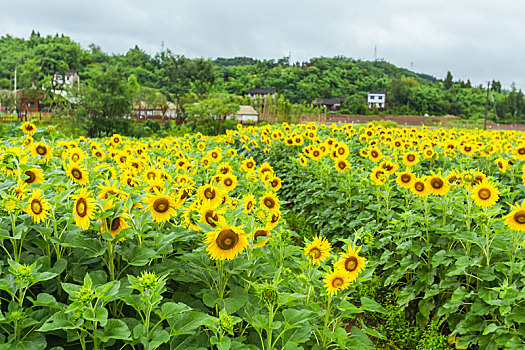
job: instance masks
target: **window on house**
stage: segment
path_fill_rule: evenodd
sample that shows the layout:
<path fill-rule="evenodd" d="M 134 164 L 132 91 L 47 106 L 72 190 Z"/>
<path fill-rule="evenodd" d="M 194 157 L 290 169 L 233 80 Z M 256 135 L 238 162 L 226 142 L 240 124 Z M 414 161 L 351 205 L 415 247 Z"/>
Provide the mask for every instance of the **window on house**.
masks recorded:
<path fill-rule="evenodd" d="M 378 99 L 381 100 L 382 100 L 383 96 L 378 96 Z"/>
<path fill-rule="evenodd" d="M 373 96 L 370 96 L 370 98 L 371 100 L 375 99 L 375 96 L 371 95 Z"/>

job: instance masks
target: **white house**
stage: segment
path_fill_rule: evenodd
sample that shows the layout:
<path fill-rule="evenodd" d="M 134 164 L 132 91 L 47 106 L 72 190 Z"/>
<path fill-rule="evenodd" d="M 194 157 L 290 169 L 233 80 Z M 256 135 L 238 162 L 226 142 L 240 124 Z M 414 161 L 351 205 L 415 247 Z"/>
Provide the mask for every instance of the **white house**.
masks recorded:
<path fill-rule="evenodd" d="M 368 92 L 368 97 L 367 102 L 370 109 L 374 107 L 381 108 L 385 108 L 386 95 L 386 91 L 372 91 Z"/>
<path fill-rule="evenodd" d="M 80 81 L 79 76 L 77 72 L 75 71 L 69 71 L 64 74 L 58 73 L 60 72 L 55 72 L 53 79 L 56 85 L 71 85 Z"/>
<path fill-rule="evenodd" d="M 257 123 L 258 121 L 258 114 L 256 110 L 251 106 L 247 105 L 240 105 L 239 111 L 234 114 L 235 119 L 241 122 L 241 123 L 246 122 L 253 122 Z"/>

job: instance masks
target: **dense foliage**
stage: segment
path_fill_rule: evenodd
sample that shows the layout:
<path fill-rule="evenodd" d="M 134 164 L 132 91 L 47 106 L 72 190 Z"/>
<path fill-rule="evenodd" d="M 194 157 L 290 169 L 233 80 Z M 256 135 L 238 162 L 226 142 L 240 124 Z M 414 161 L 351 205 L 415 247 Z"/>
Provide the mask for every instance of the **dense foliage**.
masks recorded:
<path fill-rule="evenodd" d="M 277 60 L 257 60 L 245 57 L 229 58 L 218 58 L 214 60 L 190 59 L 167 50 L 151 56 L 138 47 L 134 47 L 124 54 L 107 55 L 96 45 L 83 48 L 66 36 L 51 36 L 43 37 L 34 31 L 27 40 L 6 35 L 0 38 L 0 89 L 13 89 L 15 67 L 18 74 L 18 87 L 27 90 L 41 86 L 49 90 L 54 72 L 64 74 L 69 70 L 78 71 L 82 80 L 87 82 L 111 67 L 118 70 L 126 79 L 133 75 L 141 88 L 142 93 L 136 95 L 135 101 L 145 101 L 147 96 L 148 106 L 159 109 L 166 100 L 174 101 L 178 112 L 183 111 L 184 103 L 191 103 L 215 93 L 226 93 L 242 96 L 251 88 L 274 88 L 289 102 L 304 105 L 317 98 L 346 97 L 341 112 L 355 114 L 371 113 L 366 105 L 367 92 L 373 90 L 387 90 L 387 104 L 385 113 L 394 114 L 438 115 L 451 114 L 470 119 L 481 118 L 485 112 L 486 86 L 471 86 L 470 81 L 454 81 L 451 72 L 441 81 L 431 76 L 399 68 L 385 61 L 364 61 L 343 57 L 318 57 L 306 62 L 289 62 L 288 57 Z M 501 122 L 523 121 L 525 117 L 525 102 L 521 90 L 502 91 L 500 82 L 493 81 L 488 111 L 489 119 Z M 164 100 L 151 93 L 151 89 L 165 96 Z M 0 90 L 0 103 L 6 99 Z"/>

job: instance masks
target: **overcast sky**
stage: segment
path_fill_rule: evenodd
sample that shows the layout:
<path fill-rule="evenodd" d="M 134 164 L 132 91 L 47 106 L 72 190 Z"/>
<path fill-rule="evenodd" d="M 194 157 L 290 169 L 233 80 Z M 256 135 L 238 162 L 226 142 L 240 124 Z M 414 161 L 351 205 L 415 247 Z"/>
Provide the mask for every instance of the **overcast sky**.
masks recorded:
<path fill-rule="evenodd" d="M 518 0 L 332 0 L 316 1 L 258 0 L 88 0 L 0 0 L 0 34 L 27 38 L 33 29 L 44 35 L 59 33 L 69 36 L 85 48 L 91 43 L 96 43 L 107 53 L 123 53 L 136 45 L 151 54 L 161 51 L 161 42 L 174 53 L 207 58 L 245 56 L 257 58 L 279 58 L 291 54 L 292 61 L 306 61 L 313 57 L 342 55 L 365 60 L 383 59 L 394 64 L 443 79 L 449 69 L 456 79 L 469 79 L 476 84 L 486 84 L 486 80 L 500 80 L 507 89 L 514 81 L 517 87 L 525 89 L 525 2 Z"/>

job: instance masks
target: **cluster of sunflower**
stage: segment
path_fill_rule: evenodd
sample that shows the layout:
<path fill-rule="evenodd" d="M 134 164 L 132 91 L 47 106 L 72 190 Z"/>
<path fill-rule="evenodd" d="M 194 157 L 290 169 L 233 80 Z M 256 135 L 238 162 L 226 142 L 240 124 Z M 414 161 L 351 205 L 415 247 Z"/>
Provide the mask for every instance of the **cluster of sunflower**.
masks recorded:
<path fill-rule="evenodd" d="M 248 127 L 229 133 L 229 137 L 235 138 L 241 142 L 246 149 L 262 143 L 269 147 L 272 143 L 300 149 L 297 159 L 300 165 L 304 167 L 311 162 L 324 162 L 328 157 L 338 173 L 348 173 L 352 165 L 358 165 L 358 171 L 370 171 L 370 181 L 373 185 L 383 186 L 393 175 L 398 186 L 421 198 L 431 195 L 444 196 L 452 190 L 460 188 L 466 189 L 476 205 L 482 207 L 490 207 L 498 203 L 500 192 L 497 187 L 504 187 L 499 180 L 512 167 L 519 167 L 520 162 L 525 160 L 525 134 L 517 131 L 495 131 L 452 129 L 404 128 L 387 128 L 371 123 L 359 126 L 348 124 L 326 126 L 313 123 L 294 125 L 284 123 L 278 126 Z M 505 222 L 510 229 L 525 230 L 525 223 L 518 214 L 525 208 L 525 202 L 511 206 L 511 212 L 505 216 Z M 487 171 L 469 167 L 469 162 L 479 162 L 485 159 L 496 166 L 496 172 L 491 176 L 487 176 Z M 461 165 L 456 170 L 436 171 L 432 170 L 439 159 L 451 167 Z M 522 181 L 525 185 L 525 164 L 520 168 Z"/>
<path fill-rule="evenodd" d="M 348 286 L 356 280 L 360 273 L 364 270 L 366 259 L 358 255 L 362 247 L 349 245 L 346 252 L 339 253 L 339 260 L 335 262 L 333 268 L 325 267 L 329 270 L 325 272 L 323 280 L 326 293 L 330 296 L 334 295 L 341 291 L 345 290 Z M 305 246 L 304 253 L 309 261 L 314 265 L 319 265 L 327 260 L 330 256 L 332 248 L 331 244 L 323 237 L 315 237 L 312 241 Z"/>
<path fill-rule="evenodd" d="M 62 140 L 54 143 L 43 140 L 35 141 L 32 136 L 38 130 L 32 123 L 25 123 L 20 127 L 26 135 L 16 146 L 0 148 L 1 182 L 7 184 L 9 196 L 2 200 L 2 209 L 15 215 L 20 209 L 31 216 L 35 224 L 49 225 L 64 213 L 64 208 L 69 208 L 74 223 L 83 230 L 97 230 L 109 240 L 119 242 L 132 237 L 137 215 L 147 215 L 160 226 L 168 224 L 204 232 L 204 241 L 207 245 L 207 251 L 212 259 L 233 259 L 250 245 L 256 248 L 264 246 L 270 238 L 271 232 L 281 220 L 280 203 L 277 194 L 283 183 L 268 163 L 256 164 L 253 158 L 238 157 L 236 150 L 229 147 L 230 137 L 207 138 L 200 134 L 179 138 L 132 140 L 116 134 L 106 140 L 88 140 L 82 137 L 75 140 Z M 243 218 L 242 224 L 234 226 L 228 215 L 237 209 Z M 65 191 L 70 200 L 64 207 L 56 203 L 54 196 Z M 245 226 L 248 221 L 254 222 L 249 232 L 244 232 Z"/>

